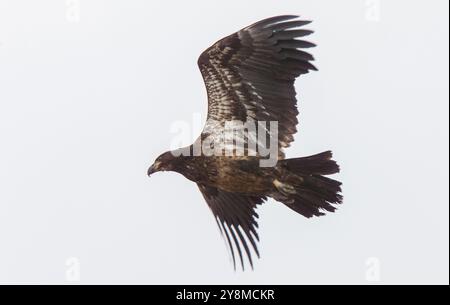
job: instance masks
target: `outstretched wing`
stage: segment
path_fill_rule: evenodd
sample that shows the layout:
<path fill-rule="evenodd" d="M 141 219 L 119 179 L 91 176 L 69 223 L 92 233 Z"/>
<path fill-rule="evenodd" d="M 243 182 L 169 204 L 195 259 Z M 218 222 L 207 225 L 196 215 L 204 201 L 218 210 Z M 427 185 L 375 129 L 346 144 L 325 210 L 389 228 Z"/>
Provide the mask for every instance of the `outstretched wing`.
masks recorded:
<path fill-rule="evenodd" d="M 300 49 L 315 47 L 314 44 L 297 38 L 308 36 L 312 31 L 298 28 L 310 23 L 310 21 L 297 20 L 298 16 L 278 16 L 263 20 L 245 28 L 219 41 L 202 53 L 198 60 L 198 64 L 206 86 L 208 97 L 208 117 L 204 132 L 207 134 L 228 121 L 278 121 L 278 146 L 282 155 L 282 148 L 288 147 L 293 140 L 293 135 L 296 131 L 298 109 L 297 111 L 294 83 L 296 77 L 316 69 L 311 63 L 313 56 Z"/>
<path fill-rule="evenodd" d="M 250 241 L 254 252 L 259 258 L 259 254 L 256 242 L 260 240 L 256 230 L 258 226 L 257 221 L 258 215 L 255 210 L 256 206 L 262 203 L 267 198 L 263 197 L 257 197 L 247 196 L 239 194 L 226 192 L 213 187 L 208 186 L 201 184 L 197 184 L 207 203 L 213 213 L 222 235 L 225 237 L 230 249 L 235 269 L 236 267 L 235 250 L 237 251 L 241 262 L 242 268 L 244 271 L 244 263 L 241 245 L 244 249 L 251 267 L 253 268 L 253 264 L 251 252 L 246 240 Z"/>

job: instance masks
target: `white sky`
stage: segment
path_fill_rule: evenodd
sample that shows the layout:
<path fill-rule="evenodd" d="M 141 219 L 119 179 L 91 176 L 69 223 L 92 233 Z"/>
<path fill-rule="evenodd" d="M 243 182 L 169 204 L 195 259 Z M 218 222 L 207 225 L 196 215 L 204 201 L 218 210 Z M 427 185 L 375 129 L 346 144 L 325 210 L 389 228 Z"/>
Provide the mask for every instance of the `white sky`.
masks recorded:
<path fill-rule="evenodd" d="M 150 284 L 255 283 L 303 284 L 312 283 L 371 283 L 378 276 L 381 283 L 449 283 L 448 66 L 448 1 L 375 0 L 321 1 L 314 0 L 290 1 L 143 1 L 80 0 L 79 16 L 74 1 L 2 1 L 0 8 L 0 283 L 62 283 L 78 279 L 83 283 L 146 283 Z M 262 259 L 257 262 L 253 272 L 234 272 L 213 217 L 196 186 L 178 174 L 166 173 L 146 178 L 146 169 L 160 153 L 168 149 L 174 136 L 170 128 L 175 121 L 191 122 L 196 113 L 206 117 L 206 95 L 196 61 L 201 52 L 218 39 L 263 18 L 285 13 L 298 14 L 315 21 L 310 27 L 316 31 L 312 39 L 319 46 L 313 50 L 320 71 L 301 78 L 296 84 L 299 94 L 300 124 L 295 143 L 287 152 L 288 157 L 304 156 L 332 149 L 343 171 L 337 178 L 344 183 L 344 203 L 337 213 L 310 221 L 271 200 L 259 209 Z"/>

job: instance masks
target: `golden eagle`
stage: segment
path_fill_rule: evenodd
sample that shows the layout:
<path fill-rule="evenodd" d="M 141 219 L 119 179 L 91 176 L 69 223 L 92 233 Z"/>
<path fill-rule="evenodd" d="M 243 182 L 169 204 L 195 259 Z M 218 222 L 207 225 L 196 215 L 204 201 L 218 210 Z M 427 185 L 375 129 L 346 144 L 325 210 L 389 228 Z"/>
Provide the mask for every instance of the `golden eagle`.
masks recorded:
<path fill-rule="evenodd" d="M 335 212 L 334 204 L 342 203 L 341 183 L 325 176 L 339 172 L 339 166 L 331 159 L 332 155 L 330 151 L 307 157 L 284 159 L 283 149 L 289 146 L 296 129 L 298 112 L 294 84 L 296 77 L 316 69 L 312 63 L 314 57 L 303 50 L 316 45 L 298 38 L 310 35 L 313 31 L 303 29 L 310 21 L 299 20 L 299 16 L 285 15 L 262 20 L 218 41 L 200 55 L 198 65 L 203 77 L 208 97 L 208 113 L 206 125 L 198 139 L 191 146 L 163 153 L 148 170 L 148 175 L 158 171 L 175 171 L 196 183 L 215 217 L 218 225 L 227 242 L 236 269 L 235 251 L 237 251 L 244 270 L 243 249 L 253 269 L 251 246 L 259 258 L 256 207 L 261 204 L 269 197 L 281 202 L 307 218 L 324 215 L 324 211 Z M 231 142 L 223 141 L 223 134 L 228 133 L 227 122 L 257 122 L 258 141 L 254 131 L 234 137 Z M 276 140 L 276 160 L 273 166 L 262 166 L 261 161 L 266 159 L 259 148 L 267 148 L 267 141 L 260 140 Z M 243 151 L 235 148 L 227 151 L 227 144 L 237 144 L 240 140 L 243 145 Z M 276 126 L 272 128 L 259 122 L 277 122 Z M 214 148 L 214 154 L 206 153 L 204 148 Z M 262 131 L 266 132 L 264 137 L 258 137 Z M 236 129 L 232 128 L 231 133 L 236 136 Z M 259 145 L 249 145 L 252 140 Z M 248 125 L 240 130 L 249 130 Z"/>

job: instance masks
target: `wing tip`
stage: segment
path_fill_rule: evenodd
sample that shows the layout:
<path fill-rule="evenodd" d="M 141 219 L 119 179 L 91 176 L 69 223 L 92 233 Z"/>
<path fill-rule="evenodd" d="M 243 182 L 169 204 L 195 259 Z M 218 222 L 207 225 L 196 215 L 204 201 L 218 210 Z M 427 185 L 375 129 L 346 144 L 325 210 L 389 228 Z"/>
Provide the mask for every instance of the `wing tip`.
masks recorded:
<path fill-rule="evenodd" d="M 283 15 L 279 15 L 266 18 L 263 19 L 254 23 L 247 27 L 247 28 L 258 27 L 264 27 L 268 25 L 284 21 L 295 19 L 301 17 L 298 15 L 287 14 Z"/>

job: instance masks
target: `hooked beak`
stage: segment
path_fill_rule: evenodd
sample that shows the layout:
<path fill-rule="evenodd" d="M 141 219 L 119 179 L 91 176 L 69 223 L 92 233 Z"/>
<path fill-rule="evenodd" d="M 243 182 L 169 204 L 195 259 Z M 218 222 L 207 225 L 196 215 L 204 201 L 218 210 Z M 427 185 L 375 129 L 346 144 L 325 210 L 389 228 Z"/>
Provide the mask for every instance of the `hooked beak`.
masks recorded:
<path fill-rule="evenodd" d="M 151 166 L 150 166 L 147 172 L 147 174 L 150 178 L 151 175 L 159 170 L 160 162 L 156 162 Z"/>

